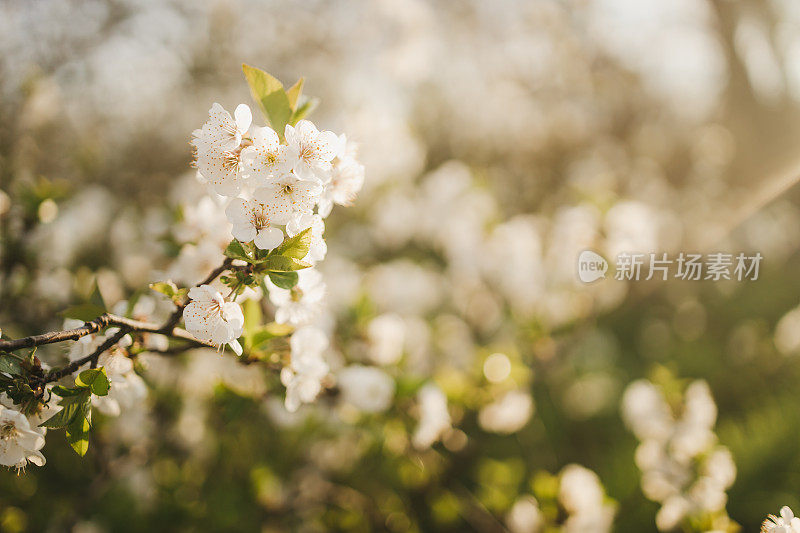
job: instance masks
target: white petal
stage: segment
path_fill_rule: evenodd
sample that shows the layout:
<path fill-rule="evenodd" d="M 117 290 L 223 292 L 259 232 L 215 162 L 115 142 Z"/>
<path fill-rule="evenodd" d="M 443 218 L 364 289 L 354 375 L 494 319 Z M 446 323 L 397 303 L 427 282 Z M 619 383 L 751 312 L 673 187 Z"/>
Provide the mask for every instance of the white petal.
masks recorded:
<path fill-rule="evenodd" d="M 245 104 L 239 104 L 235 110 L 234 114 L 237 127 L 238 131 L 243 133 L 247 131 L 251 125 L 252 119 L 252 114 L 250 108 Z"/>
<path fill-rule="evenodd" d="M 280 229 L 272 227 L 268 227 L 259 231 L 258 234 L 255 238 L 255 243 L 258 248 L 266 250 L 273 249 L 282 243 L 283 239 L 283 233 Z"/>
<path fill-rule="evenodd" d="M 242 347 L 238 341 L 239 340 L 233 340 L 233 341 L 228 343 L 228 344 L 231 348 L 236 354 L 236 355 L 241 356 L 243 352 L 243 351 Z"/>
<path fill-rule="evenodd" d="M 249 224 L 237 224 L 233 225 L 232 229 L 232 233 L 233 237 L 242 242 L 248 242 L 252 241 L 257 238 L 257 231 L 254 225 L 247 223 Z"/>

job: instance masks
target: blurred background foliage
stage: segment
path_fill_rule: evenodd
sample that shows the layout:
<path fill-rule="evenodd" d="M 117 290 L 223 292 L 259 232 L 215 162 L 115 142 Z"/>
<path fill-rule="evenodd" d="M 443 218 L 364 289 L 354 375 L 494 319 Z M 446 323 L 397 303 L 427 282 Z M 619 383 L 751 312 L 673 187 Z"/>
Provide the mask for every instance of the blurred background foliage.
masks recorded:
<path fill-rule="evenodd" d="M 293 417 L 281 410 L 276 376 L 260 377 L 213 353 L 140 361 L 139 371 L 154 388 L 142 409 L 98 422 L 91 450 L 81 461 L 58 436 L 48 438 L 46 467 L 0 474 L 0 531 L 285 531 L 290 530 L 503 531 L 508 511 L 521 495 L 534 494 L 542 511 L 558 518 L 556 473 L 573 462 L 594 470 L 616 506 L 615 531 L 653 531 L 659 505 L 644 498 L 634 457 L 637 441 L 621 421 L 619 404 L 627 383 L 643 377 L 678 391 L 694 378 L 708 381 L 719 410 L 716 432 L 738 465 L 736 481 L 728 492 L 727 513 L 748 532 L 782 505 L 800 506 L 800 411 L 796 395 L 800 320 L 789 312 L 798 305 L 800 221 L 796 189 L 800 103 L 800 6 L 791 0 L 563 1 L 430 2 L 415 0 L 273 2 L 267 1 L 4 0 L 0 5 L 0 321 L 4 334 L 21 336 L 61 327 L 58 311 L 88 298 L 96 281 L 109 305 L 128 298 L 169 270 L 185 241 L 170 228 L 191 222 L 190 132 L 201 124 L 212 101 L 229 108 L 250 99 L 239 68 L 242 62 L 263 67 L 287 82 L 306 76 L 306 92 L 322 99 L 313 121 L 358 141 L 368 181 L 355 207 L 334 212 L 327 227 L 330 255 L 324 264 L 339 360 L 369 361 L 369 321 L 388 312 L 404 319 L 403 359 L 385 368 L 398 384 L 393 406 L 381 414 L 360 413 L 331 393 Z M 603 282 L 585 287 L 573 279 L 576 254 L 587 247 L 603 252 L 760 251 L 765 258 L 756 282 Z M 435 380 L 447 395 L 454 429 L 428 450 L 408 445 L 417 420 L 415 394 L 425 380 Z M 535 406 L 529 420 L 508 434 L 487 429 L 480 410 L 511 389 L 529 392 Z M 495 351 L 505 354 L 512 368 L 494 383 L 483 364 Z M 50 347 L 39 354 L 53 366 L 64 360 L 64 348 Z"/>

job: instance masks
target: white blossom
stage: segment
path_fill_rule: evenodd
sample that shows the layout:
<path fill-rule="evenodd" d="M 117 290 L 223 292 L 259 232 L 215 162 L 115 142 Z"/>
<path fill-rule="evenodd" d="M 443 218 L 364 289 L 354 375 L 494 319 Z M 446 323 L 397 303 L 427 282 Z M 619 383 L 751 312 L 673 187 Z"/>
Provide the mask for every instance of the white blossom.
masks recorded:
<path fill-rule="evenodd" d="M 285 130 L 285 137 L 288 147 L 289 158 L 294 174 L 300 179 L 317 181 L 321 183 L 329 179 L 328 173 L 332 168 L 332 161 L 339 151 L 340 140 L 333 132 L 327 131 L 319 132 L 314 124 L 307 120 L 301 120 L 294 126 L 287 124 Z"/>
<path fill-rule="evenodd" d="M 344 134 L 339 137 L 340 152 L 334 160 L 330 174 L 330 180 L 326 185 L 319 203 L 319 213 L 324 217 L 328 216 L 334 204 L 345 206 L 352 205 L 358 193 L 363 186 L 365 178 L 365 167 L 356 160 L 356 151 L 354 143 L 348 143 Z"/>
<path fill-rule="evenodd" d="M 292 214 L 302 214 L 311 212 L 322 190 L 321 186 L 314 182 L 301 180 L 290 173 L 276 177 L 257 189 L 253 194 L 254 199 L 266 205 L 270 206 L 273 211 L 287 218 Z"/>
<path fill-rule="evenodd" d="M 252 114 L 248 106 L 241 103 L 234 111 L 235 120 L 219 103 L 214 103 L 209 111 L 209 118 L 202 128 L 194 131 L 192 143 L 199 153 L 213 149 L 226 150 L 235 150 L 241 145 L 243 137 L 250 127 L 252 120 Z"/>
<path fill-rule="evenodd" d="M 256 200 L 247 200 L 240 198 L 234 198 L 225 210 L 226 215 L 232 226 L 232 236 L 242 242 L 248 242 L 253 241 L 259 249 L 272 249 L 279 245 L 283 240 L 284 235 L 282 230 L 277 226 L 285 224 L 287 214 L 278 210 L 274 205 L 262 203 Z"/>
<path fill-rule="evenodd" d="M 421 449 L 428 448 L 442 436 L 451 426 L 451 419 L 447 407 L 447 397 L 436 384 L 428 383 L 422 387 L 418 393 L 419 413 L 419 423 L 412 437 L 412 442 L 416 448 Z"/>
<path fill-rule="evenodd" d="M 509 434 L 520 430 L 528 421 L 534 412 L 534 405 L 530 394 L 520 391 L 510 391 L 494 402 L 484 407 L 479 411 L 478 418 L 479 425 L 486 431 Z"/>
<path fill-rule="evenodd" d="M 242 334 L 244 319 L 240 306 L 234 302 L 229 302 L 215 289 L 209 285 L 202 285 L 189 290 L 190 303 L 184 308 L 183 316 L 187 331 L 201 341 L 220 347 L 228 343 L 237 355 L 241 355 L 242 349 L 237 339 Z"/>
<path fill-rule="evenodd" d="M 41 466 L 45 464 L 45 458 L 40 451 L 46 443 L 43 434 L 32 427 L 27 417 L 19 411 L 0 404 L 0 465 L 21 469 L 25 467 L 28 462 Z"/>
<path fill-rule="evenodd" d="M 209 119 L 200 130 L 195 131 L 192 143 L 196 149 L 196 165 L 200 174 L 206 179 L 217 193 L 226 196 L 235 196 L 241 188 L 242 152 L 242 138 L 251 125 L 252 117 L 249 107 L 243 104 L 239 105 L 235 111 L 236 120 L 216 102 L 209 112 Z"/>
<path fill-rule="evenodd" d="M 369 340 L 369 356 L 376 364 L 389 365 L 397 363 L 402 358 L 406 333 L 406 323 L 399 315 L 392 313 L 387 313 L 378 316 L 371 320 L 367 327 L 367 336 Z"/>
<path fill-rule="evenodd" d="M 787 506 L 783 506 L 780 511 L 780 516 L 769 515 L 762 525 L 761 530 L 762 533 L 800 533 L 800 518 L 795 517 L 793 511 Z"/>
<path fill-rule="evenodd" d="M 322 387 L 322 379 L 328 374 L 329 368 L 323 356 L 323 352 L 328 348 L 329 341 L 323 331 L 311 326 L 306 326 L 295 331 L 290 339 L 291 353 L 291 363 L 281 370 L 281 381 L 286 387 L 285 408 L 292 413 L 297 410 L 301 404 L 314 402 Z"/>
<path fill-rule="evenodd" d="M 299 282 L 291 289 L 284 289 L 268 283 L 269 296 L 270 300 L 277 308 L 275 315 L 275 322 L 289 324 L 296 326 L 308 324 L 318 316 L 322 308 L 322 304 L 326 291 L 326 285 L 317 269 L 307 268 L 297 271 Z"/>
<path fill-rule="evenodd" d="M 269 127 L 261 127 L 254 130 L 252 137 L 252 145 L 242 150 L 242 156 L 248 172 L 249 178 L 253 180 L 256 186 L 267 184 L 270 179 L 283 175 L 291 171 L 288 161 L 288 149 L 286 145 L 281 144 L 277 133 Z"/>
<path fill-rule="evenodd" d="M 339 371 L 338 376 L 338 383 L 342 393 L 343 400 L 364 412 L 371 413 L 381 412 L 388 409 L 394 396 L 396 386 L 394 380 L 384 371 L 376 367 L 357 365 L 350 365 Z"/>

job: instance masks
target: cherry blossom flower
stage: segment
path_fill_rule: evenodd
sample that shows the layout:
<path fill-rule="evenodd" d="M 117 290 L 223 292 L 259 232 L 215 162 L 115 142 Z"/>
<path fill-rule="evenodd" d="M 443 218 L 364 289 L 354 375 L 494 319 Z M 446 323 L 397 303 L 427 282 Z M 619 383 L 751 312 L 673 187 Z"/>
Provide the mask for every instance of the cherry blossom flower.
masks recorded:
<path fill-rule="evenodd" d="M 315 400 L 322 388 L 321 380 L 328 374 L 329 368 L 323 356 L 323 352 L 327 349 L 329 342 L 323 331 L 311 326 L 297 329 L 290 338 L 291 354 L 291 363 L 281 370 L 281 381 L 286 387 L 285 408 L 291 412 L 296 411 L 302 403 L 310 403 Z"/>
<path fill-rule="evenodd" d="M 268 284 L 269 296 L 270 300 L 277 308 L 275 315 L 275 321 L 279 323 L 285 323 L 297 326 L 308 324 L 319 314 L 326 291 L 326 286 L 320 273 L 316 269 L 309 268 L 298 271 L 298 283 L 291 289 L 282 289 L 272 284 Z"/>
<path fill-rule="evenodd" d="M 200 340 L 221 347 L 228 344 L 238 356 L 242 354 L 242 348 L 237 339 L 242 334 L 244 319 L 240 306 L 234 302 L 227 302 L 220 292 L 209 285 L 201 285 L 190 290 L 188 295 L 191 301 L 184 310 L 183 316 L 187 331 Z"/>
<path fill-rule="evenodd" d="M 241 242 L 248 242 L 253 241 L 258 248 L 265 249 L 271 249 L 279 245 L 283 240 L 284 235 L 282 230 L 274 226 L 285 224 L 287 217 L 286 213 L 278 209 L 273 205 L 260 202 L 256 200 L 247 200 L 240 198 L 234 198 L 225 210 L 228 219 L 232 224 L 232 235 Z"/>
<path fill-rule="evenodd" d="M 204 151 L 198 151 L 195 163 L 200 174 L 204 177 L 215 192 L 224 196 L 235 196 L 240 192 L 242 185 L 242 172 L 241 150 L 229 150 L 213 147 Z"/>
<path fill-rule="evenodd" d="M 288 149 L 286 145 L 281 144 L 277 133 L 269 127 L 262 127 L 255 130 L 253 134 L 252 144 L 241 152 L 250 178 L 254 180 L 256 185 L 266 185 L 270 178 L 283 175 L 291 171 L 288 161 Z"/>
<path fill-rule="evenodd" d="M 26 466 L 28 462 L 41 466 L 45 464 L 45 459 L 40 451 L 45 443 L 44 435 L 32 428 L 27 417 L 19 411 L 0 404 L 0 465 L 22 469 Z"/>
<path fill-rule="evenodd" d="M 762 533 L 800 533 L 800 518 L 795 517 L 792 510 L 787 506 L 783 506 L 780 511 L 780 516 L 769 515 L 762 525 L 761 530 Z"/>
<path fill-rule="evenodd" d="M 351 365 L 339 371 L 338 376 L 338 382 L 344 401 L 364 412 L 371 413 L 381 412 L 388 409 L 394 396 L 396 386 L 394 380 L 384 371 L 376 367 L 357 365 Z"/>
<path fill-rule="evenodd" d="M 412 438 L 413 445 L 419 449 L 428 448 L 441 437 L 441 435 L 451 427 L 451 419 L 447 407 L 447 398 L 440 388 L 429 382 L 418 391 L 418 398 L 420 415 L 419 424 Z"/>
<path fill-rule="evenodd" d="M 309 251 L 303 260 L 309 263 L 313 264 L 324 259 L 327 253 L 327 245 L 324 239 L 323 235 L 325 228 L 324 220 L 321 216 L 310 213 L 303 213 L 292 218 L 286 226 L 286 232 L 291 237 L 296 235 L 311 227 L 310 235 L 311 239 L 309 247 Z"/>
<path fill-rule="evenodd" d="M 334 160 L 330 174 L 330 180 L 326 185 L 319 202 L 319 214 L 326 218 L 331 211 L 334 204 L 345 206 L 352 205 L 358 193 L 363 186 L 365 178 L 365 167 L 356 160 L 356 149 L 354 143 L 348 143 L 344 134 L 339 137 L 339 143 L 341 147 L 341 151 Z"/>
<path fill-rule="evenodd" d="M 196 159 L 195 164 L 199 172 L 208 182 L 216 193 L 225 196 L 235 196 L 241 188 L 241 180 L 242 162 L 241 157 L 243 137 L 249 128 L 252 121 L 252 115 L 248 106 L 241 104 L 234 111 L 235 119 L 216 102 L 209 111 L 209 118 L 202 128 L 193 132 L 193 139 L 191 143 L 196 148 Z"/>
<path fill-rule="evenodd" d="M 253 194 L 254 199 L 266 205 L 271 206 L 275 213 L 279 213 L 281 216 L 296 213 L 310 213 L 322 192 L 322 187 L 314 182 L 300 180 L 290 173 L 276 178 L 265 185 L 255 190 Z"/>
<path fill-rule="evenodd" d="M 319 132 L 314 124 L 307 120 L 301 120 L 294 126 L 286 124 L 285 133 L 285 138 L 288 146 L 289 160 L 292 164 L 292 169 L 298 178 L 306 180 L 315 180 L 321 183 L 329 180 L 327 174 L 332 168 L 332 161 L 340 150 L 340 140 L 333 132 L 327 131 Z"/>
<path fill-rule="evenodd" d="M 228 151 L 236 150 L 241 145 L 243 137 L 250 127 L 252 120 L 252 113 L 247 105 L 241 104 L 235 109 L 234 114 L 235 119 L 218 103 L 214 103 L 209 111 L 209 118 L 202 128 L 194 131 L 192 143 L 199 153 L 206 152 L 213 149 Z"/>

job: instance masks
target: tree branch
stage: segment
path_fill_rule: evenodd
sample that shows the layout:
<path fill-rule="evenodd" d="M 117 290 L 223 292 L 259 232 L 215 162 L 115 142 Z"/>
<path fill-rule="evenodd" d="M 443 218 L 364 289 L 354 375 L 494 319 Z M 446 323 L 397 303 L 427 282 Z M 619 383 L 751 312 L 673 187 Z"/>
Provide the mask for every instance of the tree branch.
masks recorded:
<path fill-rule="evenodd" d="M 77 340 L 85 336 L 99 332 L 109 326 L 116 326 L 121 328 L 105 341 L 91 354 L 74 361 L 60 369 L 49 372 L 43 379 L 44 383 L 56 381 L 74 372 L 87 362 L 95 365 L 100 355 L 115 345 L 128 333 L 137 332 L 162 334 L 175 339 L 186 340 L 190 346 L 217 348 L 214 345 L 200 341 L 184 329 L 176 327 L 188 302 L 181 302 L 163 325 L 136 320 L 108 313 L 86 322 L 80 327 L 68 330 L 58 331 L 16 339 L 6 340 L 0 339 L 0 351 L 11 351 L 71 340 Z M 201 282 L 197 286 L 211 283 L 221 274 L 232 267 L 232 259 L 226 258 L 222 264 L 216 268 Z"/>

